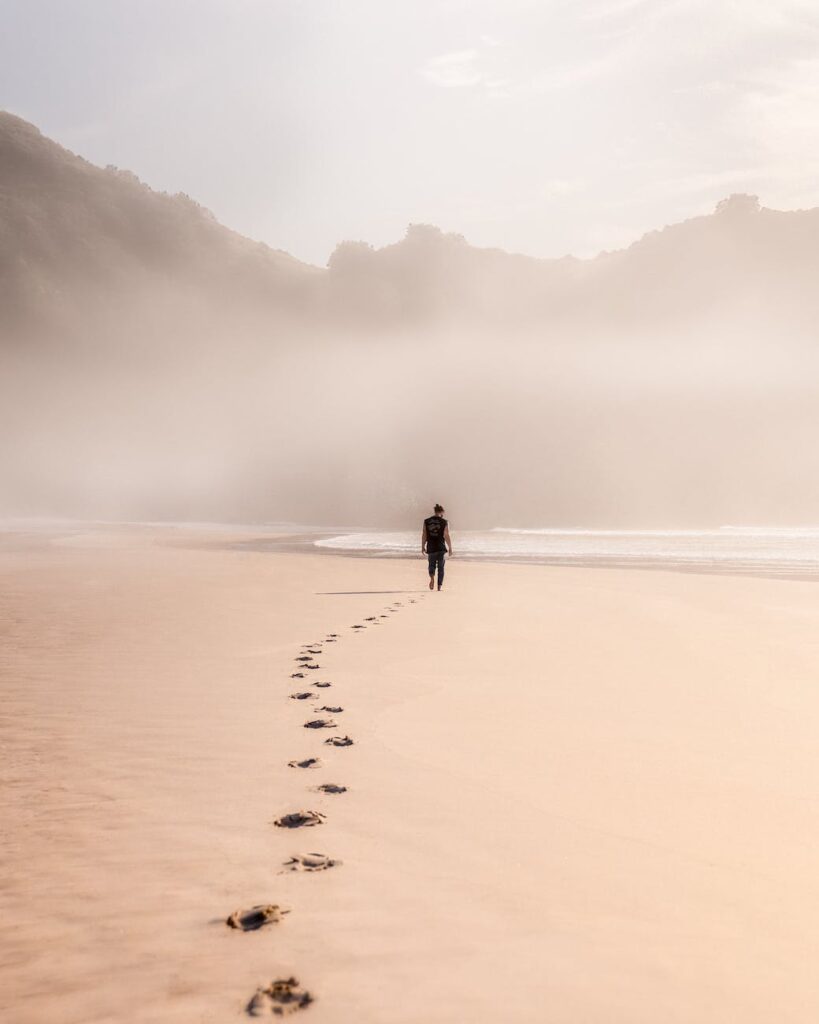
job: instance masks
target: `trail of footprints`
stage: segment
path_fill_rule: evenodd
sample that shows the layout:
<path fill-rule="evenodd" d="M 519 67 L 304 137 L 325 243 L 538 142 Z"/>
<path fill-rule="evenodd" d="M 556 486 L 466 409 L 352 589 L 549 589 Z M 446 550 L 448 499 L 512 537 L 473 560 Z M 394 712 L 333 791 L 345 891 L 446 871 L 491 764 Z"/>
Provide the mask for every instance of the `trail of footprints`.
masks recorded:
<path fill-rule="evenodd" d="M 248 1016 L 284 1016 L 306 1008 L 314 1001 L 313 995 L 301 985 L 296 977 L 274 979 L 265 987 L 259 987 L 245 1006 Z M 258 931 L 280 923 L 290 909 L 276 904 L 262 904 L 233 912 L 226 920 L 227 927 L 240 932 Z M 342 862 L 323 853 L 313 852 L 293 855 L 283 863 L 281 873 L 294 872 L 314 873 L 338 867 Z M 336 633 L 329 633 L 322 642 L 305 644 L 295 659 L 296 671 L 290 674 L 290 679 L 306 679 L 306 671 L 319 671 L 321 667 L 317 660 L 328 644 L 338 642 L 342 637 Z M 322 811 L 300 809 L 281 815 L 272 823 L 280 829 L 297 829 L 323 826 L 328 818 Z M 345 708 L 333 702 L 321 706 L 309 705 L 316 717 L 303 722 L 304 728 L 312 730 L 337 729 L 334 719 L 325 716 L 342 714 Z M 362 623 L 353 624 L 350 628 L 352 636 L 371 626 L 377 626 L 404 607 L 401 602 L 394 602 L 381 613 L 366 617 Z M 318 691 L 332 687 L 332 681 L 317 680 L 308 684 L 310 688 L 290 693 L 288 699 L 305 702 L 317 701 L 321 695 Z M 322 769 L 325 765 L 318 755 L 288 761 L 288 767 L 306 770 Z M 337 796 L 348 792 L 345 785 L 325 782 L 308 788 L 315 793 Z M 342 748 L 354 745 L 352 737 L 335 734 L 323 740 L 323 745 L 332 748 Z M 415 599 L 410 599 L 409 604 L 417 603 Z"/>

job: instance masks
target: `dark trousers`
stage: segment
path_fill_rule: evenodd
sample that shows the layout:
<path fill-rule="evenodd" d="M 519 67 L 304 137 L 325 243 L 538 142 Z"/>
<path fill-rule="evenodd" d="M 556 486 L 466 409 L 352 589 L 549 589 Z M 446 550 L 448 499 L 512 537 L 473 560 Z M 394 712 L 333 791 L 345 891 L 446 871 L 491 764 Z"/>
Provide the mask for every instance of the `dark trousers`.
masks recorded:
<path fill-rule="evenodd" d="M 429 576 L 434 577 L 437 568 L 437 578 L 438 586 L 442 585 L 444 574 L 445 550 L 438 552 L 428 552 Z"/>

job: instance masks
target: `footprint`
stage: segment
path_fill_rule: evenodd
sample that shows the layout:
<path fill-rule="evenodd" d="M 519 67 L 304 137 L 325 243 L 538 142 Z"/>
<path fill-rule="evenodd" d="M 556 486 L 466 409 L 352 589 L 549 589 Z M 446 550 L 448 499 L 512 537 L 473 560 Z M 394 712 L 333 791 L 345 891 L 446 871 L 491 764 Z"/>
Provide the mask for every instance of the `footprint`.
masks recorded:
<path fill-rule="evenodd" d="M 277 827 L 290 828 L 309 827 L 322 824 L 326 816 L 319 812 L 307 810 L 295 812 L 285 815 L 274 822 Z"/>
<path fill-rule="evenodd" d="M 337 747 L 344 747 L 353 745 L 354 741 L 348 736 L 340 737 L 330 737 L 324 741 L 326 745 L 331 745 Z"/>
<path fill-rule="evenodd" d="M 350 628 L 357 630 L 365 629 L 366 628 L 364 625 L 359 624 L 355 625 L 354 625 Z"/>
<path fill-rule="evenodd" d="M 328 783 L 317 786 L 315 791 L 318 791 L 330 794 L 339 794 L 347 792 L 347 786 Z"/>
<path fill-rule="evenodd" d="M 310 692 L 297 692 L 290 695 L 290 699 L 301 700 L 316 699 L 318 695 L 313 694 Z"/>
<path fill-rule="evenodd" d="M 332 682 L 322 681 L 317 681 L 311 685 L 317 688 L 327 688 L 332 686 Z"/>
<path fill-rule="evenodd" d="M 250 1016 L 271 1015 L 281 1016 L 295 1012 L 308 1006 L 315 1000 L 310 993 L 300 987 L 298 979 L 291 977 L 290 978 L 273 980 L 267 988 L 258 988 L 246 1007 L 246 1011 Z"/>
<path fill-rule="evenodd" d="M 315 729 L 332 728 L 336 728 L 336 724 L 330 719 L 313 719 L 315 720 L 310 720 L 304 723 L 304 728 Z"/>
<path fill-rule="evenodd" d="M 338 642 L 334 639 L 329 639 L 324 642 L 326 643 L 333 643 Z"/>
<path fill-rule="evenodd" d="M 304 673 L 301 672 L 291 673 L 290 678 L 294 679 L 298 678 L 299 679 L 304 678 Z"/>
<path fill-rule="evenodd" d="M 331 707 L 333 706 L 323 706 L 320 708 L 315 709 L 316 713 L 324 712 L 333 713 L 331 714 L 341 713 L 345 710 L 340 706 Z"/>
<path fill-rule="evenodd" d="M 321 763 L 320 758 L 312 757 L 302 760 L 292 760 L 288 762 L 289 766 L 294 768 L 311 769 L 320 767 Z"/>
<path fill-rule="evenodd" d="M 373 616 L 365 618 L 365 622 L 375 622 L 377 617 Z"/>
<path fill-rule="evenodd" d="M 338 636 L 338 634 L 332 633 L 327 635 L 330 638 L 337 638 Z"/>
<path fill-rule="evenodd" d="M 318 670 L 321 666 L 318 664 L 306 664 L 302 666 L 309 670 Z"/>
<path fill-rule="evenodd" d="M 381 614 L 379 617 L 383 619 L 389 617 L 385 614 Z"/>
<path fill-rule="evenodd" d="M 308 854 L 296 855 L 292 857 L 284 863 L 284 869 L 291 871 L 301 871 L 310 872 L 326 870 L 335 866 L 339 866 L 342 862 L 320 853 L 310 853 Z"/>
<path fill-rule="evenodd" d="M 301 656 L 297 656 L 294 660 L 298 662 L 310 662 L 313 660 L 312 655 L 303 655 Z"/>
<path fill-rule="evenodd" d="M 289 910 L 284 910 L 278 905 L 259 905 L 246 910 L 236 911 L 226 919 L 226 923 L 229 927 L 245 931 L 257 930 L 268 924 L 277 923 L 281 920 L 283 914 L 289 913 Z"/>

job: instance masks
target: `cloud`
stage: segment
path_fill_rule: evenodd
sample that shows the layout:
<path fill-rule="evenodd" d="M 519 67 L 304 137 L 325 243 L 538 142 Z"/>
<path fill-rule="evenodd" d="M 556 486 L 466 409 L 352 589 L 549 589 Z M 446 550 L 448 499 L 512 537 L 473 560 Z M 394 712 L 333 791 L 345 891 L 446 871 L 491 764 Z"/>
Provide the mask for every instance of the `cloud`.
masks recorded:
<path fill-rule="evenodd" d="M 481 53 L 476 49 L 466 49 L 447 53 L 429 59 L 418 71 L 421 75 L 434 85 L 445 88 L 460 88 L 471 87 L 481 84 L 485 79 L 485 73 L 478 68 L 477 63 Z"/>
<path fill-rule="evenodd" d="M 498 98 L 525 98 L 573 88 L 606 76 L 620 69 L 631 58 L 629 46 L 610 46 L 602 53 L 584 58 L 551 62 L 546 68 L 535 66 L 519 52 L 518 57 L 522 62 L 517 67 L 510 51 L 494 38 L 481 37 L 482 46 L 445 53 L 428 59 L 418 70 L 419 74 L 433 85 L 447 89 L 480 87 L 487 95 Z"/>

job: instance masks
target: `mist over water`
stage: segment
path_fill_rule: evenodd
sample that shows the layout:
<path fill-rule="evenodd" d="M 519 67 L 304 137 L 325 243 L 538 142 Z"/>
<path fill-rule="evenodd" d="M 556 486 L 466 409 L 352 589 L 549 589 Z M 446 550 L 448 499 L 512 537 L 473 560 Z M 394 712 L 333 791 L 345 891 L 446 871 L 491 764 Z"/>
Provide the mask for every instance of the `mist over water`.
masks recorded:
<path fill-rule="evenodd" d="M 687 366 L 642 344 L 588 345 L 580 351 L 518 338 L 453 337 L 440 333 L 308 339 L 283 331 L 269 347 L 246 343 L 224 354 L 199 351 L 180 324 L 176 352 L 156 363 L 128 358 L 124 367 L 100 360 L 5 359 L 2 390 L 6 442 L 0 455 L 4 514 L 58 514 L 85 517 L 255 520 L 283 519 L 319 523 L 409 525 L 438 500 L 462 526 L 712 526 L 722 522 L 767 523 L 819 522 L 817 456 L 807 440 L 814 432 L 817 405 L 810 372 L 789 374 L 768 355 L 735 369 L 706 373 L 707 356 L 691 354 Z"/>

